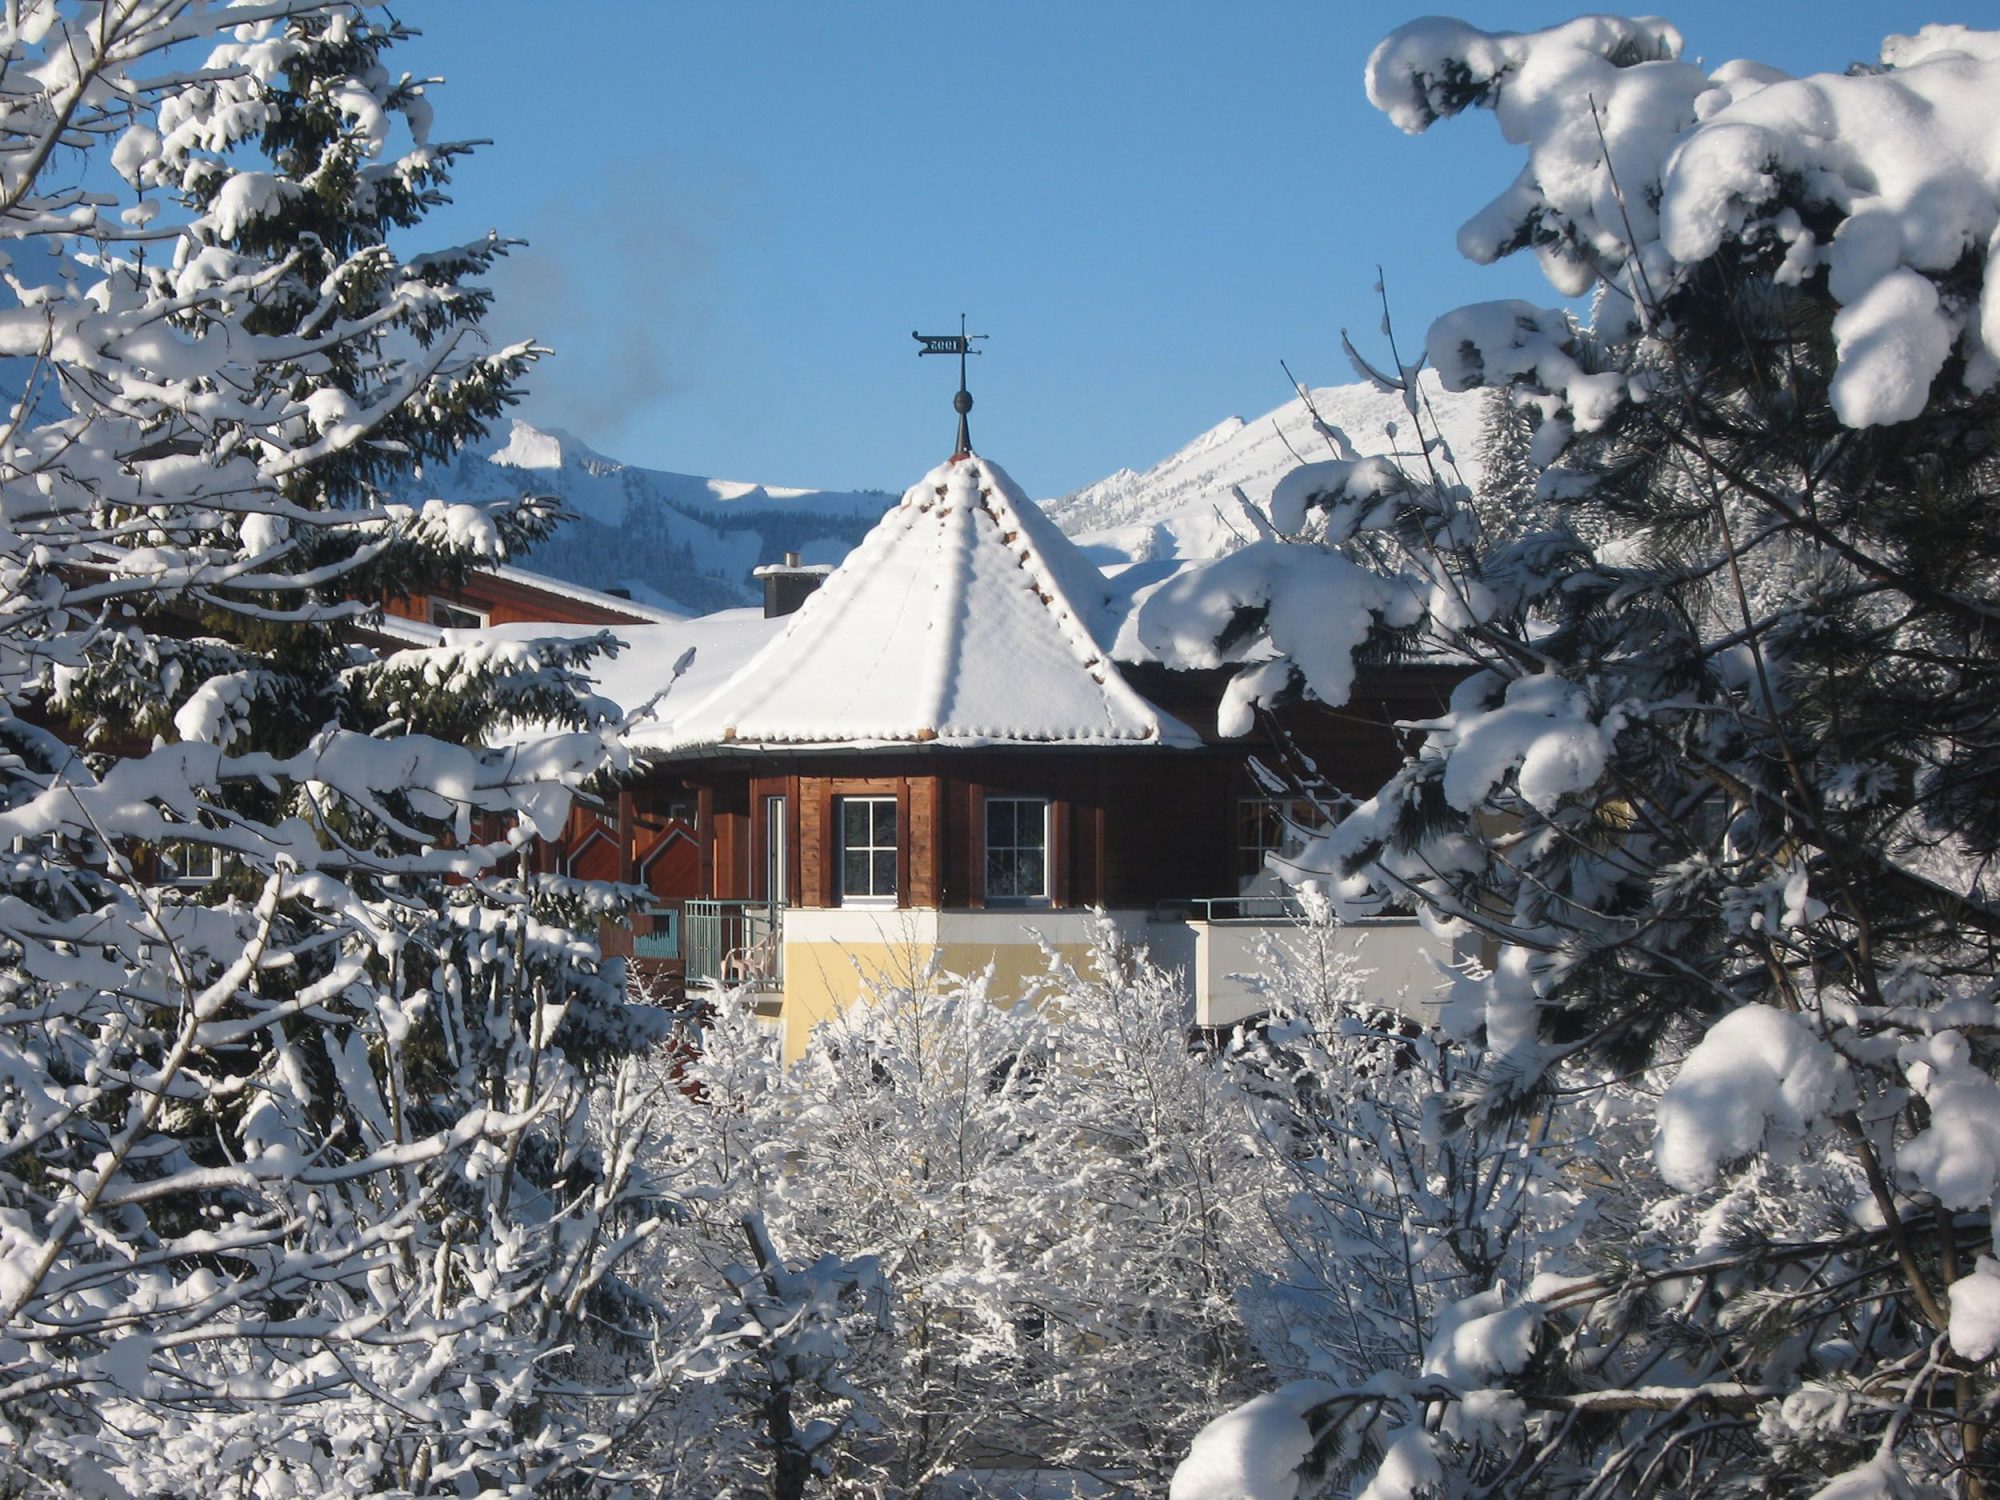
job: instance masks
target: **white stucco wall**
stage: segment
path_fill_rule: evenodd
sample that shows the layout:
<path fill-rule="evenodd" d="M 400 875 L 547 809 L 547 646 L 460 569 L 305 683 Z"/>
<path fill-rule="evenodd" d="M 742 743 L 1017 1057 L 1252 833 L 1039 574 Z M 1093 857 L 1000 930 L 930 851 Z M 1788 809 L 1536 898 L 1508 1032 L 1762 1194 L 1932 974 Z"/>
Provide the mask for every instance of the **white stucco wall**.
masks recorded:
<path fill-rule="evenodd" d="M 1188 975 L 1194 995 L 1194 1021 L 1201 1026 L 1229 1026 L 1260 1013 L 1268 1007 L 1253 986 L 1241 977 L 1262 968 L 1259 955 L 1265 940 L 1296 944 L 1301 939 L 1296 925 L 1284 919 L 1251 918 L 1152 922 L 1147 933 L 1156 960 Z M 1423 1019 L 1448 978 L 1446 970 L 1455 958 L 1451 945 L 1430 936 L 1414 918 L 1378 920 L 1340 927 L 1329 941 L 1335 951 L 1355 953 L 1368 975 L 1364 988 L 1365 997 Z"/>

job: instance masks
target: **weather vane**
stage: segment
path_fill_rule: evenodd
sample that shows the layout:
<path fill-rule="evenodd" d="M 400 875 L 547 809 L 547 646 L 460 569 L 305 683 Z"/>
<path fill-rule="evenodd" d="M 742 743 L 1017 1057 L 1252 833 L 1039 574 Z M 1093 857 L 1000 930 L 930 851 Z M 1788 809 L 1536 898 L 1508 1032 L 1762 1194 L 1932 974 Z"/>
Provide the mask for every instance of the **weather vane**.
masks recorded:
<path fill-rule="evenodd" d="M 965 331 L 965 315 L 961 313 L 961 329 L 958 334 L 927 335 L 913 331 L 912 337 L 920 343 L 919 356 L 935 354 L 946 355 L 957 354 L 960 362 L 960 384 L 953 403 L 959 419 L 954 459 L 968 457 L 971 452 L 968 416 L 973 404 L 967 385 L 965 360 L 968 354 L 978 354 L 982 352 L 970 347 L 973 340 L 984 340 L 987 335 L 968 335 Z"/>

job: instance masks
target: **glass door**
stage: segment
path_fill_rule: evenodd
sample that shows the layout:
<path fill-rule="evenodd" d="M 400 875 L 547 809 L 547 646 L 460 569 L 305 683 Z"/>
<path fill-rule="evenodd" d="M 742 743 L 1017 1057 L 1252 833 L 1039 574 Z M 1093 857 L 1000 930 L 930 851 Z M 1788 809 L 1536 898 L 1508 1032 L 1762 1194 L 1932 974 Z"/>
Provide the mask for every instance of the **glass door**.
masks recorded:
<path fill-rule="evenodd" d="M 783 908 L 789 902 L 788 873 L 787 799 L 782 796 L 770 796 L 765 799 L 766 883 L 766 902 L 774 912 Z"/>

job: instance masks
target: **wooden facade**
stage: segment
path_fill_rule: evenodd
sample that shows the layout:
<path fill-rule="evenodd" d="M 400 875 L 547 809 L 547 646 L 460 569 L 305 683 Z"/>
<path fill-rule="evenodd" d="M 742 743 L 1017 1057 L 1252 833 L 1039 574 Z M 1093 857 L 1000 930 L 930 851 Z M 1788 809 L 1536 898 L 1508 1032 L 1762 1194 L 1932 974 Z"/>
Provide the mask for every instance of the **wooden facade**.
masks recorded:
<path fill-rule="evenodd" d="M 549 580 L 539 583 L 533 576 L 511 568 L 505 571 L 473 570 L 459 587 L 385 598 L 381 604 L 386 615 L 435 625 L 494 626 L 527 623 L 555 623 L 589 625 L 631 625 L 659 620 L 661 615 L 618 597 Z M 465 618 L 449 617 L 455 610 Z"/>
<path fill-rule="evenodd" d="M 772 896 L 767 798 L 785 799 L 783 895 L 788 904 L 819 908 L 841 904 L 833 865 L 835 800 L 847 796 L 893 796 L 899 811 L 898 907 L 979 910 L 989 904 L 983 887 L 982 808 L 989 796 L 1044 798 L 1051 804 L 1049 902 L 1056 907 L 1149 907 L 1177 899 L 1227 896 L 1234 889 L 1238 800 L 1270 795 L 1248 768 L 1253 757 L 1280 775 L 1310 763 L 1324 787 L 1338 794 L 1369 796 L 1402 763 L 1408 747 L 1396 723 L 1439 714 L 1458 672 L 1408 671 L 1369 685 L 1342 711 L 1306 704 L 1271 721 L 1267 732 L 1235 740 L 1213 739 L 1197 751 L 1125 746 L 988 749 L 921 748 L 817 751 L 658 765 L 634 786 L 639 806 L 673 788 L 694 788 L 704 810 L 704 845 L 712 852 L 704 895 L 764 901 Z M 1185 719 L 1211 724 L 1226 673 L 1179 674 L 1171 696 L 1147 681 L 1140 690 Z"/>
<path fill-rule="evenodd" d="M 627 957 L 655 981 L 654 994 L 671 1000 L 687 979 L 683 919 L 700 906 L 704 922 L 737 924 L 708 958 L 773 963 L 781 912 L 820 913 L 863 943 L 896 912 L 951 914 L 966 962 L 977 963 L 1004 929 L 1024 943 L 1037 918 L 1094 908 L 1134 915 L 1183 917 L 1242 895 L 1263 869 L 1244 811 L 1279 800 L 1272 783 L 1297 783 L 1324 800 L 1372 795 L 1405 759 L 1414 737 L 1396 724 L 1436 718 L 1461 674 L 1458 668 L 1363 670 L 1351 702 L 1337 711 L 1306 703 L 1260 718 L 1257 733 L 1230 741 L 1213 733 L 1217 707 L 1235 670 L 1179 671 L 1156 665 L 1122 665 L 1116 669 L 1147 704 L 1196 732 L 1150 743 L 1128 739 L 975 748 L 934 742 L 839 748 L 736 747 L 725 743 L 656 758 L 626 785 L 597 802 L 574 806 L 561 838 L 539 846 L 532 859 L 541 871 L 644 887 L 653 909 L 602 933 L 606 954 Z M 643 607 L 508 571 L 474 573 L 456 593 L 393 601 L 390 612 L 428 623 L 433 602 L 474 611 L 493 623 L 637 624 L 651 617 Z M 893 799 L 895 889 L 860 903 L 842 898 L 840 818 L 841 798 Z M 1034 897 L 988 891 L 987 807 L 992 798 L 1044 804 Z M 840 996 L 803 994 L 788 1046 Z M 968 948 L 968 922 L 984 935 Z"/>
<path fill-rule="evenodd" d="M 838 799 L 861 796 L 895 799 L 897 884 L 892 909 L 978 912 L 991 906 L 985 886 L 984 809 L 989 797 L 1044 799 L 1048 804 L 1048 896 L 1040 901 L 1000 903 L 1015 909 L 1169 911 L 1238 895 L 1245 877 L 1241 808 L 1273 793 L 1250 769 L 1253 758 L 1281 777 L 1310 766 L 1323 794 L 1369 796 L 1402 763 L 1413 737 L 1396 723 L 1433 718 L 1444 709 L 1457 669 L 1364 673 L 1352 703 L 1337 712 L 1309 703 L 1264 719 L 1259 732 L 1236 741 L 1207 735 L 1198 749 L 1124 745 L 996 748 L 897 747 L 710 755 L 657 761 L 606 806 L 575 813 L 557 858 L 571 874 L 644 884 L 666 910 L 695 899 L 812 909 L 840 907 Z M 1139 668 L 1133 686 L 1184 722 L 1211 728 L 1228 671 L 1182 673 Z M 610 951 L 631 952 L 630 938 L 606 933 Z M 657 966 L 671 978 L 679 965 L 665 960 Z"/>

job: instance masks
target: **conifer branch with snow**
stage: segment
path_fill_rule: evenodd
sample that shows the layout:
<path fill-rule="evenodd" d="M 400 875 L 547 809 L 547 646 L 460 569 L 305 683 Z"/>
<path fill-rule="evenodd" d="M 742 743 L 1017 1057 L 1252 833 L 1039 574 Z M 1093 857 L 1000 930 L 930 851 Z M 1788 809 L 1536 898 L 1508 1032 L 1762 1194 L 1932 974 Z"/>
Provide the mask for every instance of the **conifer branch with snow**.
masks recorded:
<path fill-rule="evenodd" d="M 1534 499 L 1496 534 L 1455 484 L 1378 465 L 1312 464 L 1279 492 L 1301 559 L 1225 563 L 1157 598 L 1141 628 L 1166 649 L 1254 614 L 1280 655 L 1245 690 L 1343 699 L 1356 654 L 1444 653 L 1469 672 L 1413 762 L 1326 838 L 1316 858 L 1346 913 L 1414 900 L 1429 922 L 1488 941 L 1492 971 L 1464 979 L 1442 1015 L 1449 1040 L 1479 1066 L 1439 1099 L 1435 1139 L 1473 1151 L 1480 1134 L 1531 1121 L 1576 1144 L 1648 1136 L 1569 1185 L 1637 1193 L 1636 1208 L 1544 1257 L 1541 1287 L 1501 1286 L 1431 1315 L 1429 1337 L 1510 1316 L 1535 1331 L 1513 1356 L 1451 1371 L 1424 1361 L 1330 1391 L 1295 1393 L 1198 1445 L 1177 1494 L 1313 1494 L 1339 1467 L 1312 1457 L 1361 1400 L 1405 1404 L 1406 1438 L 1342 1452 L 1369 1493 L 1695 1494 L 1733 1486 L 1807 1495 L 1987 1494 L 1995 1475 L 1987 1248 L 2000 1159 L 1994 853 L 2000 837 L 1992 630 L 2000 611 L 1994 235 L 2000 224 L 1989 101 L 2000 80 L 2000 40 L 1948 25 L 1885 42 L 1880 66 L 1800 80 L 1758 63 L 1696 68 L 1667 24 L 1593 17 L 1527 35 L 1420 21 L 1384 41 L 1369 67 L 1370 97 L 1407 130 L 1486 107 L 1527 156 L 1521 175 L 1460 232 L 1475 260 L 1531 249 L 1563 295 L 1598 294 L 1592 322 L 1517 301 L 1459 309 L 1432 325 L 1427 354 L 1448 387 L 1501 390 L 1527 420 Z M 1277 1423 L 1300 1462 L 1232 1480 L 1231 1445 Z"/>
<path fill-rule="evenodd" d="M 9 106 L 0 121 L 0 236 L 19 248 L 0 308 L 0 355 L 15 397 L 0 453 L 0 1079 L 0 1485 L 76 1493 L 186 1494 L 227 1482 L 242 1494 L 527 1491 L 602 1460 L 605 1443 L 561 1365 L 627 1241 L 634 1164 L 586 1152 L 587 1077 L 653 1035 L 587 937 L 606 903 L 591 892 L 507 873 L 535 833 L 553 831 L 575 790 L 619 760 L 614 724 L 566 655 L 375 664 L 352 632 L 376 601 L 512 552 L 553 524 L 542 503 L 393 502 L 383 486 L 415 463 L 452 453 L 506 407 L 536 348 L 485 349 L 477 329 L 498 240 L 409 256 L 396 243 L 437 202 L 461 145 L 433 141 L 426 85 L 386 66 L 398 29 L 347 3 L 163 4 L 23 0 L 0 23 Z M 91 188 L 50 187 L 46 169 L 59 147 L 110 166 Z M 486 749 L 482 731 L 502 721 L 556 723 L 565 731 Z"/>

